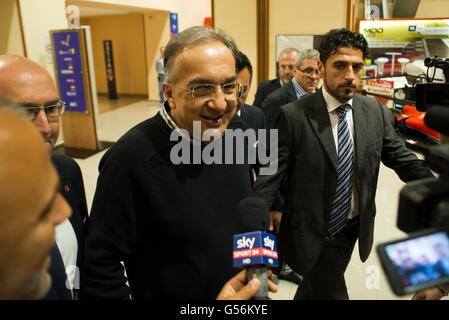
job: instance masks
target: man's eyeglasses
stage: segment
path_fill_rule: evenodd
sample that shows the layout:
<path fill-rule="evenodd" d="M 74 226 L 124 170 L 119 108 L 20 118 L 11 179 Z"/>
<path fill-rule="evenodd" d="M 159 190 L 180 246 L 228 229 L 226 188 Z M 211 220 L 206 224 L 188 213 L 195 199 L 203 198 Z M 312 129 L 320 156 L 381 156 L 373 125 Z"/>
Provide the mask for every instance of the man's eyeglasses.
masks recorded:
<path fill-rule="evenodd" d="M 320 73 L 318 69 L 311 68 L 301 69 L 298 68 L 298 70 L 304 73 L 309 76 L 312 76 L 313 74 L 320 75 Z"/>
<path fill-rule="evenodd" d="M 25 106 L 24 109 L 27 113 L 30 120 L 34 121 L 37 117 L 39 115 L 40 109 L 44 111 L 48 119 L 56 119 L 61 115 L 64 113 L 65 107 L 65 102 L 61 101 L 57 103 L 57 104 L 40 107 Z"/>
<path fill-rule="evenodd" d="M 214 99 L 217 89 L 217 87 L 221 87 L 226 100 L 236 100 L 241 93 L 240 85 L 236 82 L 230 82 L 232 83 L 227 83 L 219 85 L 211 84 L 204 84 L 196 85 L 190 89 L 177 85 L 181 88 L 187 91 L 191 92 L 193 99 L 206 99 L 204 100 Z"/>

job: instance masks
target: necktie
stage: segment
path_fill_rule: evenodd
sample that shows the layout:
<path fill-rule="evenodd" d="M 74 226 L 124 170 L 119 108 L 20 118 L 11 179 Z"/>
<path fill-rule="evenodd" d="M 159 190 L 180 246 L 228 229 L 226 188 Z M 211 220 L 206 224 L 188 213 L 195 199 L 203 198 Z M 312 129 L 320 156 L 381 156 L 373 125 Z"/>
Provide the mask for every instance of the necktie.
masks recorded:
<path fill-rule="evenodd" d="M 343 229 L 346 223 L 351 208 L 352 188 L 352 176 L 353 144 L 346 116 L 347 109 L 350 105 L 344 105 L 337 108 L 338 116 L 339 114 L 338 133 L 338 178 L 336 191 L 332 206 L 329 224 L 328 233 L 333 236 Z"/>

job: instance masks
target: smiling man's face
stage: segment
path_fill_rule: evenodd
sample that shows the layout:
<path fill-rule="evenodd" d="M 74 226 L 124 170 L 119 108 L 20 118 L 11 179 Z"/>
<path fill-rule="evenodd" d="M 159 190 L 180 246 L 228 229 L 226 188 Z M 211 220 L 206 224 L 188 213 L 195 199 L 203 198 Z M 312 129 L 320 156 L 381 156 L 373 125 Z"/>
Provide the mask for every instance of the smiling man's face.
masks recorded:
<path fill-rule="evenodd" d="M 170 107 L 170 115 L 178 126 L 186 130 L 193 136 L 193 121 L 201 121 L 201 133 L 209 129 L 216 129 L 218 134 L 222 135 L 237 111 L 237 88 L 234 93 L 219 86 L 236 83 L 235 61 L 231 51 L 222 42 L 211 40 L 193 46 L 184 50 L 175 57 L 173 68 L 173 73 L 176 79 L 176 83 L 164 83 L 164 92 Z M 192 88 L 200 88 L 204 86 L 216 85 L 216 93 L 203 95 L 200 89 L 192 95 Z"/>

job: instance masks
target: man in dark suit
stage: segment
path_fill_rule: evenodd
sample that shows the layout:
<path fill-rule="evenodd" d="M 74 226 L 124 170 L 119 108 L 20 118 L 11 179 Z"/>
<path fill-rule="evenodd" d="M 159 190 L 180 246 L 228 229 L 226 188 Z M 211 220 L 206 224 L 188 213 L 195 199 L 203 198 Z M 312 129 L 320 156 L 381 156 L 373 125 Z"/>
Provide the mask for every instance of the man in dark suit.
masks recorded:
<path fill-rule="evenodd" d="M 236 65 L 237 81 L 241 87 L 238 100 L 238 109 L 235 119 L 240 117 L 245 125 L 245 129 L 252 129 L 257 131 L 259 129 L 266 129 L 265 117 L 262 111 L 258 108 L 246 104 L 247 97 L 251 87 L 252 76 L 253 72 L 252 66 L 248 58 L 244 53 L 239 51 L 236 57 Z"/>
<path fill-rule="evenodd" d="M 59 118 L 64 110 L 64 103 L 60 101 L 55 84 L 50 74 L 43 67 L 28 59 L 18 56 L 0 55 L 0 95 L 10 100 L 23 104 L 28 117 L 42 135 L 48 152 L 51 152 L 59 136 L 60 126 Z M 60 290 L 50 291 L 49 299 L 71 299 L 79 282 L 79 268 L 82 257 L 84 222 L 87 218 L 88 213 L 84 189 L 84 184 L 80 168 L 74 160 L 62 155 L 52 155 L 51 159 L 59 175 L 61 182 L 60 191 L 73 210 L 71 217 L 56 227 L 56 241 L 58 248 L 54 248 L 51 252 L 52 256 L 52 266 L 51 270 L 54 279 L 62 279 L 62 285 L 53 281 L 53 285 L 59 286 Z M 63 279 L 66 273 L 68 277 L 68 283 Z M 50 294 L 54 291 L 58 294 Z"/>
<path fill-rule="evenodd" d="M 349 299 L 344 274 L 350 260 L 355 243 L 358 237 L 360 258 L 364 262 L 372 250 L 375 210 L 375 197 L 380 161 L 395 171 L 403 181 L 431 177 L 431 173 L 416 156 L 405 147 L 388 120 L 387 109 L 376 100 L 354 94 L 360 82 L 364 59 L 368 52 L 367 43 L 361 34 L 344 29 L 327 32 L 320 45 L 320 60 L 319 67 L 324 76 L 324 86 L 315 93 L 282 107 L 275 126 L 279 130 L 278 159 L 278 172 L 271 176 L 260 176 L 254 187 L 254 194 L 263 199 L 271 206 L 285 177 L 287 181 L 284 209 L 281 220 L 280 243 L 285 245 L 287 263 L 304 278 L 294 299 Z"/>
<path fill-rule="evenodd" d="M 302 51 L 297 56 L 293 70 L 293 76 L 291 80 L 282 87 L 269 94 L 267 98 L 262 102 L 261 108 L 266 117 L 269 128 L 273 127 L 279 113 L 281 106 L 299 99 L 302 97 L 315 91 L 319 83 L 321 77 L 318 69 L 319 53 L 317 50 L 309 48 Z"/>
<path fill-rule="evenodd" d="M 256 92 L 254 101 L 252 106 L 256 106 L 260 107 L 265 99 L 270 93 L 283 86 L 291 80 L 293 76 L 293 70 L 295 63 L 296 57 L 299 52 L 296 48 L 286 48 L 280 53 L 278 58 L 279 70 L 279 77 L 271 80 L 267 80 L 261 81 Z"/>

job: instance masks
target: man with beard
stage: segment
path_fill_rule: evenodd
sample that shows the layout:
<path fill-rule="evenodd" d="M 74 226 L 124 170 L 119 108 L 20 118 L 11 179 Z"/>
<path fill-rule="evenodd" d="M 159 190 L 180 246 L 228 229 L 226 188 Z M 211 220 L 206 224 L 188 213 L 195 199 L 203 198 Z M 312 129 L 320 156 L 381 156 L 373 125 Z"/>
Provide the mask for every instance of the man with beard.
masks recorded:
<path fill-rule="evenodd" d="M 360 82 L 365 57 L 368 52 L 367 42 L 360 33 L 354 33 L 346 29 L 338 29 L 329 31 L 323 38 L 319 49 L 320 57 L 319 68 L 324 77 L 324 87 L 314 93 L 282 107 L 275 127 L 279 130 L 278 172 L 271 176 L 260 176 L 254 186 L 254 195 L 263 198 L 271 208 L 285 176 L 287 180 L 284 208 L 280 223 L 280 242 L 284 247 L 287 264 L 304 278 L 294 299 L 349 299 L 344 274 L 349 263 L 356 240 L 359 239 L 360 260 L 365 261 L 369 256 L 373 242 L 375 207 L 375 198 L 380 162 L 395 171 L 404 182 L 427 177 L 433 177 L 431 173 L 416 156 L 405 147 L 388 120 L 387 109 L 375 99 L 354 95 Z"/>

